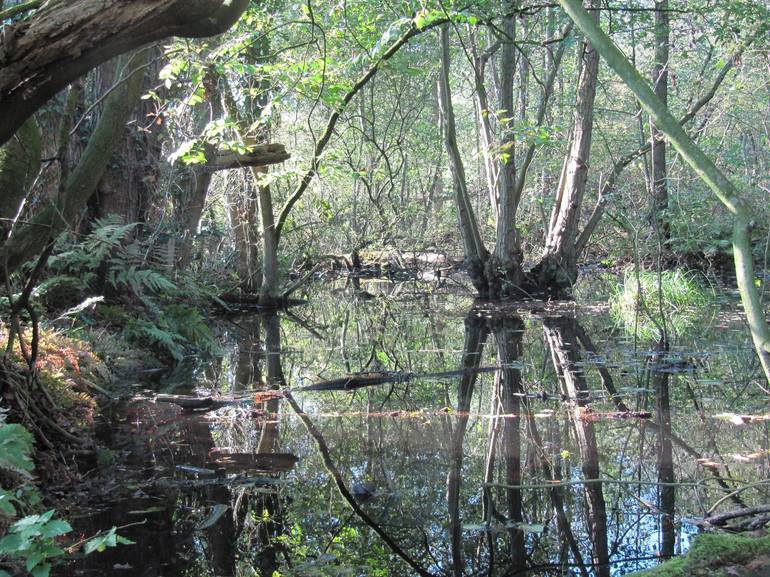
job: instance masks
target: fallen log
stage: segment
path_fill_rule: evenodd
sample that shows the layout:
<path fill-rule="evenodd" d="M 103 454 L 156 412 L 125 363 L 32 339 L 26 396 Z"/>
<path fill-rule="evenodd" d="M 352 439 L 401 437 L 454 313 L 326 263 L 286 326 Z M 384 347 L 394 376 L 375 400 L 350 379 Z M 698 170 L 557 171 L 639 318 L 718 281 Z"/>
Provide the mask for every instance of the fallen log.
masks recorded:
<path fill-rule="evenodd" d="M 155 396 L 154 400 L 157 402 L 175 404 L 186 410 L 194 411 L 199 410 L 211 410 L 222 407 L 231 405 L 235 405 L 243 403 L 245 399 L 241 400 L 231 399 L 217 399 L 210 396 L 202 397 L 179 395 L 174 395 L 160 394 Z"/>
<path fill-rule="evenodd" d="M 239 473 L 249 471 L 276 473 L 290 471 L 298 461 L 298 457 L 290 453 L 224 453 L 214 449 L 208 454 L 212 460 L 205 465 L 213 469 L 223 469 L 228 473 Z"/>
<path fill-rule="evenodd" d="M 222 170 L 258 166 L 264 166 L 281 163 L 290 158 L 290 154 L 286 150 L 283 144 L 271 143 L 270 144 L 256 145 L 249 148 L 248 152 L 240 153 L 230 150 L 218 150 L 213 161 L 210 165 L 213 170 Z"/>
<path fill-rule="evenodd" d="M 739 518 L 770 513 L 770 505 L 761 505 L 759 506 L 744 508 L 726 512 L 711 516 L 703 519 L 704 522 L 714 526 L 722 526 L 726 525 L 728 521 Z"/>

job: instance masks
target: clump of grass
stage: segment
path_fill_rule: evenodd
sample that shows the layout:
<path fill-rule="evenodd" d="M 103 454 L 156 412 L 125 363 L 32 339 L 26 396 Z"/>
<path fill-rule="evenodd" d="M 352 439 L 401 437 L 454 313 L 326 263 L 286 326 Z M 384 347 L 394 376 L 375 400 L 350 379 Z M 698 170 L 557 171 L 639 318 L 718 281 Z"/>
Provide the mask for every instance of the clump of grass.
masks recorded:
<path fill-rule="evenodd" d="M 668 332 L 680 335 L 707 328 L 713 315 L 713 306 L 716 301 L 716 294 L 712 287 L 705 284 L 695 273 L 676 270 L 662 272 L 627 269 L 622 282 L 610 297 L 610 305 L 613 318 L 629 332 L 634 333 L 643 338 L 658 340 L 661 327 L 665 325 Z"/>

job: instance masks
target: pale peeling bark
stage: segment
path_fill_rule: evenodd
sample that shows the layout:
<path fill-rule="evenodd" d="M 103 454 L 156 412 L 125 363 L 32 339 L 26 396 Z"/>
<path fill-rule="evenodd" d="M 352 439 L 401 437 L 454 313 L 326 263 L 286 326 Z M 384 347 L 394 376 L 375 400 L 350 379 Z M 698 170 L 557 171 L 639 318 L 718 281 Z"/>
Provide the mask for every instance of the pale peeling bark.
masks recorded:
<path fill-rule="evenodd" d="M 155 41 L 173 36 L 204 37 L 225 32 L 248 7 L 249 0 L 69 0 L 49 5 L 22 22 L 5 27 L 0 46 L 0 108 L 4 112 L 0 117 L 0 144 L 6 142 L 29 116 L 69 83 L 94 67 L 116 56 Z"/>
<path fill-rule="evenodd" d="M 579 222 L 588 173 L 593 128 L 594 106 L 599 64 L 599 54 L 586 39 L 581 46 L 581 68 L 578 85 L 575 118 L 571 134 L 571 141 L 558 186 L 543 257 L 534 273 L 540 286 L 558 294 L 568 290 L 577 279 L 577 255 L 576 244 Z M 600 2 L 596 0 L 591 1 L 593 19 L 598 23 Z"/>

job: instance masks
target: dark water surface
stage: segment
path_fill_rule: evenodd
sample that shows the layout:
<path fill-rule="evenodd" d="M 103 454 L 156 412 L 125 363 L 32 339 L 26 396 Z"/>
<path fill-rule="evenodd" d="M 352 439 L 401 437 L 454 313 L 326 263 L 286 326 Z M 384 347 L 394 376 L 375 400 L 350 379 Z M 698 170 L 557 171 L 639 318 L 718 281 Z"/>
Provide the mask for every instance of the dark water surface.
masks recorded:
<path fill-rule="evenodd" d="M 188 576 L 593 575 L 621 575 L 657 564 L 663 558 L 685 551 L 698 529 L 694 523 L 721 498 L 746 485 L 768 479 L 769 421 L 754 417 L 768 414 L 767 398 L 745 328 L 726 308 L 693 312 L 687 331 L 672 335 L 668 352 L 613 321 L 607 307 L 553 303 L 483 307 L 464 297 L 424 292 L 412 283 L 365 285 L 375 298 L 348 290 L 322 292 L 312 303 L 277 316 L 242 315 L 221 322 L 223 360 L 201 368 L 182 386 L 160 385 L 167 392 L 239 400 L 211 411 L 191 412 L 169 403 L 131 401 L 116 416 L 110 443 L 117 460 L 113 484 L 102 485 L 74 525 L 83 535 L 115 525 L 136 544 L 97 553 L 65 569 L 68 575 Z M 719 511 L 769 502 L 763 485 L 726 498 Z M 288 388 L 292 393 L 272 397 L 264 392 Z M 325 381 L 324 390 L 299 390 Z"/>

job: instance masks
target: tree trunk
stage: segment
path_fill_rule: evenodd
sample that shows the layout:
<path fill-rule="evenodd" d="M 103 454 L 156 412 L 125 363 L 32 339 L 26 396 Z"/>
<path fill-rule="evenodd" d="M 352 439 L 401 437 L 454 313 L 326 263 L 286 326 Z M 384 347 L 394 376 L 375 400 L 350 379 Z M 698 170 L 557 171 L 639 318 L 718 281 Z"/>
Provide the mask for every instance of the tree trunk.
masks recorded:
<path fill-rule="evenodd" d="M 579 222 L 588 173 L 593 126 L 594 105 L 599 64 L 599 55 L 586 38 L 581 46 L 581 69 L 578 83 L 575 118 L 572 129 L 570 145 L 556 194 L 543 256 L 533 273 L 540 288 L 549 293 L 560 295 L 568 291 L 577 279 L 577 253 L 576 246 Z M 596 0 L 591 0 L 592 16 L 598 24 L 600 2 Z"/>
<path fill-rule="evenodd" d="M 239 173 L 240 183 L 235 186 L 228 186 L 229 196 L 228 203 L 235 244 L 236 258 L 236 271 L 241 290 L 248 294 L 256 294 L 262 283 L 259 232 L 258 199 L 255 185 L 247 180 L 245 173 Z"/>
<path fill-rule="evenodd" d="M 464 167 L 457 142 L 454 112 L 449 79 L 450 58 L 449 51 L 449 24 L 440 27 L 441 61 L 441 68 L 439 82 L 439 103 L 443 137 L 451 168 L 456 209 L 464 252 L 466 268 L 477 292 L 481 295 L 486 295 L 490 292 L 484 272 L 488 257 L 488 253 L 482 241 L 468 191 Z"/>
<path fill-rule="evenodd" d="M 77 165 L 67 178 L 57 205 L 47 207 L 33 217 L 31 222 L 18 230 L 0 251 L 0 261 L 5 263 L 6 267 L 2 274 L 12 274 L 23 263 L 41 252 L 50 239 L 54 238 L 67 227 L 73 224 L 98 185 L 111 159 L 126 123 L 140 95 L 144 77 L 140 72 L 132 75 L 107 97 L 96 127 Z M 145 65 L 147 57 L 147 50 L 142 50 L 123 58 L 128 61 L 125 70 L 135 70 Z"/>
<path fill-rule="evenodd" d="M 134 110 L 120 139 L 121 143 L 120 149 L 113 156 L 113 161 L 100 182 L 96 192 L 89 202 L 90 216 L 101 218 L 114 214 L 121 216 L 125 223 L 145 222 L 149 202 L 159 177 L 162 153 L 160 137 L 164 130 L 163 126 L 152 123 L 156 105 L 150 100 L 140 100 Z M 110 68 L 112 73 L 103 74 L 101 93 L 105 93 L 115 85 L 118 70 L 117 60 L 101 68 Z M 155 79 L 160 66 L 159 62 L 153 64 L 148 71 L 147 78 Z M 153 47 L 150 55 L 158 55 L 159 47 Z"/>
<path fill-rule="evenodd" d="M 522 284 L 523 272 L 521 267 L 523 259 L 520 244 L 519 233 L 516 226 L 516 215 L 522 192 L 517 185 L 515 134 L 513 124 L 515 115 L 513 90 L 516 56 L 516 49 L 514 43 L 516 35 L 515 16 L 506 17 L 503 26 L 503 35 L 499 66 L 500 89 L 498 106 L 505 118 L 501 123 L 500 129 L 502 133 L 498 152 L 499 160 L 497 186 L 497 206 L 496 241 L 493 254 L 487 266 L 486 272 L 491 292 L 497 296 L 514 292 Z M 511 9 L 515 7 L 513 2 L 507 2 L 505 6 Z"/>
<path fill-rule="evenodd" d="M 278 292 L 279 286 L 278 243 L 278 237 L 276 229 L 270 186 L 257 183 L 258 189 L 259 209 L 261 224 L 263 262 L 262 273 L 262 282 L 260 290 L 260 304 L 267 306 L 274 306 L 278 304 L 281 296 Z M 267 172 L 266 167 L 258 167 L 253 169 L 253 173 L 256 179 Z"/>
<path fill-rule="evenodd" d="M 0 144 L 5 143 L 32 114 L 69 83 L 99 64 L 146 44 L 172 36 L 203 37 L 223 33 L 237 20 L 249 4 L 248 0 L 70 0 L 48 4 L 29 19 L 5 27 L 0 46 L 0 117 Z"/>
<path fill-rule="evenodd" d="M 176 262 L 179 271 L 183 271 L 187 269 L 192 261 L 193 240 L 198 228 L 204 209 L 209 187 L 213 174 L 217 169 L 216 165 L 217 151 L 216 145 L 210 142 L 203 142 L 203 150 L 206 162 L 187 167 L 183 181 L 180 185 L 181 195 L 177 202 L 178 221 L 182 224 L 179 231 L 181 238 Z M 202 110 L 197 111 L 196 134 L 201 135 L 209 122 L 221 118 L 223 114 L 219 85 L 220 79 L 216 72 L 211 70 L 206 73 L 203 82 L 205 89 L 205 99 Z"/>
<path fill-rule="evenodd" d="M 41 139 L 40 130 L 34 119 L 30 118 L 22 126 L 12 139 L 0 148 L 0 218 L 4 219 L 0 223 L 0 231 L 6 232 L 10 227 L 10 220 L 14 218 L 40 169 L 41 161 Z M 0 239 L 5 241 L 5 234 L 1 234 Z"/>
<path fill-rule="evenodd" d="M 742 302 L 754 344 L 765 374 L 766 379 L 770 382 L 770 333 L 757 289 L 754 284 L 754 267 L 751 243 L 751 232 L 752 228 L 749 208 L 743 201 L 737 188 L 716 166 L 694 142 L 654 93 L 639 73 L 576 0 L 558 0 L 563 7 L 613 69 L 635 95 L 656 124 L 685 160 L 733 215 L 734 221 L 732 240 L 737 282 Z"/>
<path fill-rule="evenodd" d="M 670 228 L 668 216 L 664 213 L 668 207 L 667 170 L 666 161 L 666 145 L 663 134 L 652 121 L 651 125 L 652 189 L 653 193 L 652 206 L 652 221 L 657 227 L 657 234 L 664 247 L 670 238 Z M 655 4 L 654 19 L 655 39 L 654 62 L 652 77 L 653 91 L 665 107 L 668 103 L 669 31 L 668 0 L 656 0 Z"/>

